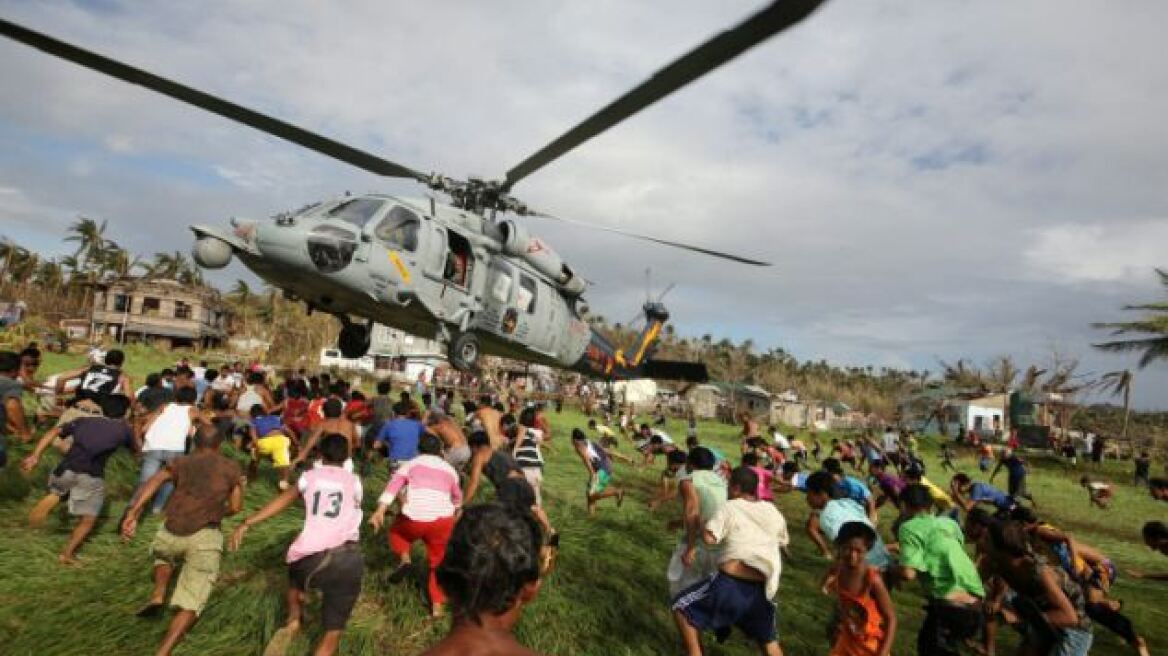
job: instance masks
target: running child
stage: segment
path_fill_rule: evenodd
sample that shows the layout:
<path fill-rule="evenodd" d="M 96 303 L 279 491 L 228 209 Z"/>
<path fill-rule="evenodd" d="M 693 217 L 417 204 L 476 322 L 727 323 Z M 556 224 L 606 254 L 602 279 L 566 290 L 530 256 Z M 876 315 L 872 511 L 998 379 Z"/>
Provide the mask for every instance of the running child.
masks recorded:
<path fill-rule="evenodd" d="M 616 433 L 606 425 L 597 423 L 595 419 L 590 419 L 588 423 L 589 430 L 597 432 L 598 442 L 603 448 L 613 448 L 617 446 L 618 440 Z"/>
<path fill-rule="evenodd" d="M 324 633 L 314 652 L 317 656 L 331 656 L 337 652 L 344 629 L 361 590 L 364 566 L 363 556 L 359 544 L 359 533 L 362 516 L 361 504 L 363 489 L 359 478 L 342 467 L 349 456 L 347 437 L 337 434 L 330 434 L 321 439 L 319 447 L 323 465 L 308 470 L 301 475 L 296 486 L 285 490 L 237 527 L 230 538 L 230 549 L 238 550 L 247 531 L 253 526 L 281 513 L 301 497 L 306 508 L 303 529 L 289 547 L 286 558 L 289 576 L 287 596 L 288 621 L 273 637 L 265 653 L 283 654 L 301 625 L 306 592 L 310 586 L 322 592 L 321 614 Z"/>
<path fill-rule="evenodd" d="M 455 517 L 462 504 L 462 494 L 457 471 L 442 457 L 443 442 L 437 436 L 427 433 L 419 441 L 419 455 L 397 469 L 378 500 L 378 508 L 369 519 L 375 531 L 380 530 L 389 507 L 404 490 L 404 503 L 389 531 L 389 546 L 399 560 L 399 565 L 390 577 L 390 583 L 397 583 L 404 579 L 412 567 L 410 552 L 413 542 L 422 540 L 425 544 L 430 573 L 428 587 L 432 617 L 442 617 L 445 595 L 437 582 L 437 570 L 443 559 L 448 541 L 455 524 Z"/>
<path fill-rule="evenodd" d="M 759 479 L 759 483 L 756 494 L 758 499 L 769 502 L 774 500 L 774 495 L 772 489 L 772 482 L 774 478 L 772 471 L 759 465 L 758 457 L 753 453 L 747 453 L 742 456 L 742 466 L 751 469 Z"/>
<path fill-rule="evenodd" d="M 1148 487 L 1150 478 L 1151 459 L 1147 450 L 1143 450 L 1138 457 L 1134 458 L 1134 467 L 1133 484 L 1137 487 Z"/>
<path fill-rule="evenodd" d="M 680 476 L 684 471 L 687 457 L 686 452 L 675 450 L 667 455 L 666 465 L 660 474 L 658 494 L 648 502 L 649 511 L 654 511 L 662 504 L 677 498 L 678 482 Z"/>
<path fill-rule="evenodd" d="M 572 433 L 572 440 L 575 451 L 589 472 L 589 479 L 586 489 L 586 496 L 589 515 L 594 517 L 598 500 L 615 497 L 618 509 L 624 500 L 624 490 L 612 484 L 612 456 L 619 455 L 606 452 L 603 447 L 588 439 L 585 433 L 577 427 Z"/>
<path fill-rule="evenodd" d="M 942 444 L 941 455 L 942 460 L 941 465 L 943 470 L 949 470 L 955 473 L 959 471 L 955 465 L 953 460 L 955 455 L 951 447 L 948 443 Z"/>
<path fill-rule="evenodd" d="M 995 458 L 993 445 L 987 441 L 978 446 L 979 461 L 978 462 L 979 469 L 983 472 L 988 472 L 990 470 Z"/>
<path fill-rule="evenodd" d="M 544 459 L 541 450 L 541 445 L 545 439 L 545 433 L 536 426 L 538 417 L 535 407 L 528 407 L 523 410 L 519 418 L 520 430 L 513 443 L 511 453 L 535 494 L 536 500 L 536 505 L 542 506 L 542 487 L 544 464 Z"/>
<path fill-rule="evenodd" d="M 830 577 L 831 584 L 829 591 L 836 594 L 839 622 L 830 656 L 889 656 L 897 628 L 897 619 L 894 605 L 879 570 L 867 564 L 867 554 L 876 541 L 876 532 L 863 522 L 850 522 L 842 525 L 834 541 L 836 552 L 836 562 Z"/>
<path fill-rule="evenodd" d="M 1109 509 L 1111 501 L 1114 495 L 1114 486 L 1110 483 L 1091 479 L 1090 476 L 1084 475 L 1080 480 L 1081 486 L 1087 490 L 1089 494 L 1089 503 L 1105 510 Z"/>

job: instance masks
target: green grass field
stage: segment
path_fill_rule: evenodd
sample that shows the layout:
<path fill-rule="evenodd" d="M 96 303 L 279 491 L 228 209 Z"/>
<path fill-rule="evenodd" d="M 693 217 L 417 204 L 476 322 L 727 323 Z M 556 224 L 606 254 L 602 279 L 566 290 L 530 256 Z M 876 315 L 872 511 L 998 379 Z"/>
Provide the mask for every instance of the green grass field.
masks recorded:
<path fill-rule="evenodd" d="M 678 654 L 663 574 L 677 535 L 664 527 L 678 512 L 676 505 L 650 513 L 644 505 L 654 486 L 659 468 L 637 469 L 617 464 L 617 482 L 630 492 L 622 509 L 604 501 L 596 519 L 586 517 L 583 495 L 585 476 L 566 439 L 571 427 L 584 424 L 584 417 L 570 411 L 550 415 L 555 432 L 554 447 L 547 455 L 544 494 L 552 522 L 563 533 L 559 564 L 520 624 L 519 635 L 527 645 L 550 654 Z M 49 454 L 26 482 L 15 466 L 29 448 L 15 447 L 0 482 L 0 653 L 8 655 L 151 654 L 164 632 L 165 620 L 139 620 L 132 615 L 150 592 L 150 559 L 147 549 L 158 519 L 147 519 L 134 542 L 123 544 L 114 527 L 136 480 L 136 464 L 131 454 L 119 453 L 109 464 L 107 516 L 82 551 L 83 566 L 64 569 L 55 558 L 72 527 L 64 513 L 40 530 L 30 530 L 24 522 L 56 458 Z M 226 554 L 219 583 L 203 616 L 179 649 L 179 654 L 257 654 L 283 620 L 284 552 L 302 522 L 299 509 L 251 530 L 241 552 Z M 1166 509 L 1127 483 L 1129 464 L 1116 465 L 1104 473 L 1120 484 L 1114 509 L 1106 513 L 1089 507 L 1075 471 L 1066 471 L 1058 461 L 1032 454 L 1031 487 L 1049 520 L 1107 552 L 1123 568 L 1168 571 L 1168 560 L 1144 548 L 1138 532 L 1145 520 L 1164 519 Z M 363 537 L 367 566 L 364 590 L 341 647 L 344 654 L 410 654 L 438 640 L 446 626 L 427 621 L 418 581 L 391 587 L 386 580 L 393 566 L 384 535 L 365 532 Z M 826 567 L 801 529 L 808 511 L 800 494 L 782 496 L 778 503 L 791 527 L 793 558 L 786 562 L 778 600 L 780 637 L 787 655 L 827 653 L 823 627 L 833 602 L 819 593 L 816 584 Z M 1121 578 L 1114 591 L 1156 654 L 1168 647 L 1168 615 L 1162 605 L 1168 584 Z M 895 593 L 901 623 L 894 654 L 913 654 L 923 600 L 916 586 Z M 703 440 L 730 453 L 736 452 L 735 426 L 701 424 Z M 270 474 L 247 490 L 247 511 L 254 510 L 276 492 Z M 1129 653 L 1118 639 L 1099 627 L 1093 654 Z M 724 645 L 710 647 L 710 654 L 754 654 L 753 646 L 736 634 Z M 139 382 L 146 368 L 168 364 L 160 355 L 139 359 L 131 352 L 131 371 Z M 366 509 L 371 510 L 384 482 L 383 472 L 366 481 Z M 306 654 L 320 627 L 311 623 L 291 653 Z M 942 483 L 933 442 L 926 442 L 927 460 L 936 482 Z M 53 372 L 76 359 L 48 358 L 42 373 Z M 667 426 L 673 435 L 685 435 L 680 421 Z M 886 508 L 882 527 L 886 535 L 893 516 Z M 977 474 L 972 458 L 965 458 L 966 471 Z M 414 562 L 425 562 L 419 546 Z M 998 653 L 1012 653 L 1004 644 Z"/>

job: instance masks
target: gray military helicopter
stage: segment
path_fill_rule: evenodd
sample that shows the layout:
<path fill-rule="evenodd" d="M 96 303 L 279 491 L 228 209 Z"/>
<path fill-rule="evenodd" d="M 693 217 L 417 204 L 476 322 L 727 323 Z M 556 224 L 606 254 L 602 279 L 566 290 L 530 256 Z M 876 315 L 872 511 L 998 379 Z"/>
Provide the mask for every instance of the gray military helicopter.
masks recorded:
<path fill-rule="evenodd" d="M 446 344 L 450 363 L 460 370 L 473 369 L 483 353 L 572 370 L 608 380 L 643 376 L 694 381 L 707 379 L 702 364 L 653 359 L 657 337 L 670 315 L 659 301 L 644 304 L 645 326 L 637 342 L 626 349 L 616 347 L 587 323 L 586 281 L 545 242 L 529 233 L 514 217 L 536 217 L 589 227 L 755 266 L 769 263 L 675 241 L 566 219 L 532 209 L 509 193 L 515 184 L 577 146 L 810 15 L 824 0 L 779 0 L 685 54 L 508 171 L 502 180 L 455 179 L 436 173 L 420 172 L 181 84 L 1 19 L 2 35 L 52 55 L 234 120 L 375 174 L 411 179 L 449 197 L 450 202 L 376 194 L 339 197 L 275 216 L 271 221 L 231 220 L 231 231 L 195 224 L 193 258 L 204 268 L 219 269 L 236 257 L 260 277 L 314 310 L 334 315 L 342 322 L 338 346 L 345 357 L 360 357 L 368 351 L 374 321 Z"/>

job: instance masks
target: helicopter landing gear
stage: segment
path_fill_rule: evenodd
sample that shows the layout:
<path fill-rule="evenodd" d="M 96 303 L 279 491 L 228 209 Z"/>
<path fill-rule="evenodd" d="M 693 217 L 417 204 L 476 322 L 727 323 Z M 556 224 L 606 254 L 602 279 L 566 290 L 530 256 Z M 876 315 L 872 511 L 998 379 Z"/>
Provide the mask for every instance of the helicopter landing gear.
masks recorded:
<path fill-rule="evenodd" d="M 450 343 L 448 349 L 448 359 L 452 366 L 459 371 L 469 371 L 475 369 L 480 353 L 479 341 L 476 335 L 466 332 L 460 332 Z"/>
<path fill-rule="evenodd" d="M 342 318 L 342 327 L 338 339 L 338 348 L 344 358 L 351 359 L 361 358 L 368 352 L 371 342 L 371 333 L 370 326 L 363 324 L 353 323 L 346 318 Z"/>

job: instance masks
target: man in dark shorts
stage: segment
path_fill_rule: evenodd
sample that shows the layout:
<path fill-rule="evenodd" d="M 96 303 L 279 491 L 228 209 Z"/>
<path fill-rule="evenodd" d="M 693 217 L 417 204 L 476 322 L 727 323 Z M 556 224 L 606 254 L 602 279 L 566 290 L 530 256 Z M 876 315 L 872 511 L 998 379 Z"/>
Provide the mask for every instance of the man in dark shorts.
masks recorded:
<path fill-rule="evenodd" d="M 490 481 L 496 492 L 496 501 L 520 511 L 531 513 L 549 537 L 549 545 L 554 549 L 558 544 L 558 537 L 555 533 L 545 512 L 539 504 L 534 490 L 524 475 L 522 470 L 510 452 L 500 449 L 492 449 L 487 431 L 475 431 L 466 439 L 472 454 L 469 466 L 469 472 L 463 496 L 463 505 L 467 507 L 479 488 L 483 477 Z"/>
<path fill-rule="evenodd" d="M 544 572 L 540 565 L 542 538 L 539 527 L 529 514 L 492 503 L 467 508 L 451 534 L 445 558 L 437 573 L 438 581 L 447 595 L 453 618 L 450 631 L 444 639 L 425 652 L 423 656 L 464 656 L 471 653 L 504 656 L 540 656 L 519 643 L 514 636 L 514 629 L 522 616 L 525 607 L 536 599 Z"/>
<path fill-rule="evenodd" d="M 59 558 L 62 564 L 71 565 L 77 562 L 75 553 L 93 529 L 105 499 L 104 471 L 107 459 L 119 448 L 124 447 L 139 451 L 141 443 L 123 418 L 130 406 L 130 398 L 119 394 L 103 397 L 102 405 L 105 416 L 80 418 L 62 427 L 60 435 L 73 440 L 71 448 L 51 474 L 48 481 L 49 493 L 38 502 L 29 515 L 30 526 L 39 527 L 62 499 L 67 498 L 70 514 L 80 518 Z M 54 434 L 50 431 L 37 445 L 33 453 L 23 463 L 24 470 L 31 472 Z"/>
<path fill-rule="evenodd" d="M 223 549 L 222 518 L 240 512 L 243 504 L 242 471 L 238 464 L 221 454 L 222 434 L 212 426 L 202 424 L 196 434 L 194 453 L 170 461 L 146 482 L 133 505 L 128 510 L 120 528 L 127 541 L 134 537 L 142 510 L 165 484 L 171 482 L 175 488 L 165 507 L 166 517 L 150 546 L 154 559 L 154 587 L 148 602 L 137 614 L 144 618 L 159 617 L 164 609 L 166 591 L 176 568 L 182 566 L 170 604 L 177 609 L 158 651 L 159 656 L 168 656 L 197 620 L 211 593 L 219 572 Z"/>
<path fill-rule="evenodd" d="M 780 549 L 788 543 L 786 522 L 773 503 L 761 501 L 757 498 L 758 476 L 750 467 L 740 467 L 732 471 L 729 487 L 730 499 L 702 526 L 703 540 L 709 546 L 719 545 L 718 570 L 712 577 L 684 589 L 673 601 L 673 615 L 688 656 L 701 656 L 700 631 L 713 630 L 720 642 L 729 636 L 732 627 L 737 627 L 760 647 L 760 653 L 770 656 L 781 656 L 782 652 L 777 639 L 775 604 L 771 600 L 777 592 L 781 570 Z"/>
<path fill-rule="evenodd" d="M 309 587 L 319 589 L 323 596 L 321 610 L 324 633 L 314 653 L 318 656 L 331 656 L 336 653 L 345 627 L 361 590 L 364 562 L 359 543 L 359 531 L 362 518 L 361 502 L 363 491 L 360 479 L 343 467 L 349 456 L 349 439 L 345 436 L 334 433 L 323 436 L 318 445 L 322 463 L 302 474 L 296 486 L 285 491 L 239 525 L 230 537 L 231 548 L 237 551 L 248 528 L 283 512 L 301 496 L 305 506 L 305 519 L 302 531 L 289 548 L 286 558 L 289 572 L 288 621 L 272 638 L 265 653 L 283 653 L 300 627 L 305 595 Z"/>

